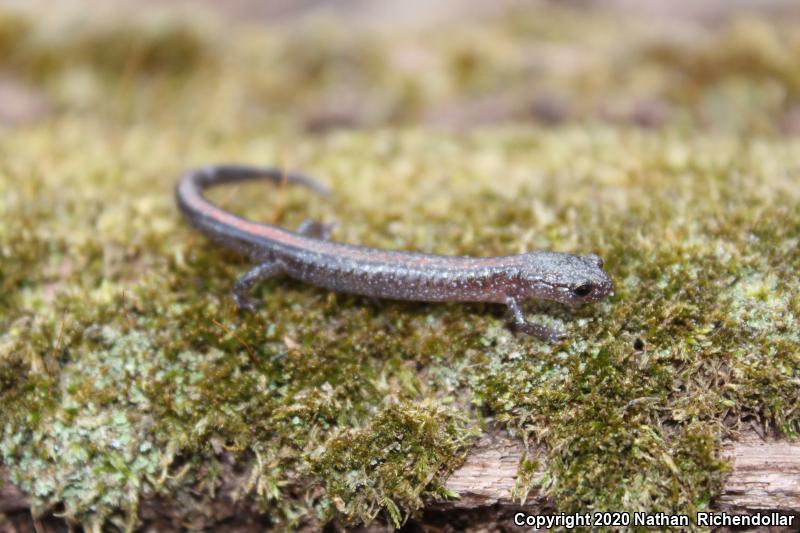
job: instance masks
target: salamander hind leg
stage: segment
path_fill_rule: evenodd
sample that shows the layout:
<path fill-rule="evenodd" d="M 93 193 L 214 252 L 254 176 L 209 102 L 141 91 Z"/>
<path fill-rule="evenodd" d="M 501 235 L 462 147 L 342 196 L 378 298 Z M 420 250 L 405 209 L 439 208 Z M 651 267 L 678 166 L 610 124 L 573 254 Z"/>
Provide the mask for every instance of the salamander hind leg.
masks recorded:
<path fill-rule="evenodd" d="M 272 261 L 260 264 L 247 272 L 237 279 L 232 288 L 232 295 L 235 303 L 238 309 L 248 311 L 254 311 L 256 308 L 256 303 L 254 299 L 249 296 L 250 291 L 260 282 L 268 278 L 283 273 L 283 267 L 280 263 Z"/>
<path fill-rule="evenodd" d="M 334 224 L 326 224 L 310 219 L 305 219 L 300 225 L 296 231 L 301 234 L 309 237 L 322 239 L 325 240 L 330 240 Z"/>
<path fill-rule="evenodd" d="M 534 336 L 543 341 L 553 342 L 564 339 L 567 336 L 561 331 L 528 321 L 525 319 L 517 300 L 510 297 L 506 299 L 506 304 L 512 312 L 514 320 L 514 330 Z"/>

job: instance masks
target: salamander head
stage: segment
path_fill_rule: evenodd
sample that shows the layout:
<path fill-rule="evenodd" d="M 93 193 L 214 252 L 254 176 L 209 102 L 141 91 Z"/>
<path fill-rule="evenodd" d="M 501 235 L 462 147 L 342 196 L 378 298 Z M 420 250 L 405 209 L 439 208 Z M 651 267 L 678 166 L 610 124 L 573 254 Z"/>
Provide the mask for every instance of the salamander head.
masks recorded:
<path fill-rule="evenodd" d="M 523 256 L 524 260 L 521 270 L 521 285 L 520 289 L 522 298 L 533 298 L 549 300 L 570 305 L 578 305 L 603 299 L 614 294 L 614 283 L 603 269 L 603 260 L 597 255 L 582 256 L 551 252 L 535 252 Z"/>

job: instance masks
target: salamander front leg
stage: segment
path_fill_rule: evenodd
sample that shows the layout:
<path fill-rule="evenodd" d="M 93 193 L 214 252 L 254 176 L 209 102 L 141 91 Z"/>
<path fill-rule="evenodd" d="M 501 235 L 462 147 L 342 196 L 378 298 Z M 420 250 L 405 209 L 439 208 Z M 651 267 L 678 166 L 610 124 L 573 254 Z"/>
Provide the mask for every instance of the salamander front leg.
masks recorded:
<path fill-rule="evenodd" d="M 305 219 L 300 225 L 297 230 L 297 232 L 308 237 L 317 238 L 325 240 L 330 240 L 334 223 L 326 224 L 310 219 Z"/>
<path fill-rule="evenodd" d="M 526 320 L 520 308 L 519 303 L 516 299 L 509 297 L 505 302 L 513 314 L 514 320 L 514 328 L 518 331 L 534 336 L 543 341 L 549 341 L 554 342 L 563 339 L 566 335 L 562 332 L 552 328 L 530 322 Z"/>
<path fill-rule="evenodd" d="M 254 311 L 256 308 L 256 301 L 248 295 L 256 284 L 268 278 L 283 273 L 283 266 L 277 262 L 267 262 L 259 265 L 250 270 L 237 279 L 234 284 L 232 290 L 233 299 L 238 309 L 249 311 Z"/>

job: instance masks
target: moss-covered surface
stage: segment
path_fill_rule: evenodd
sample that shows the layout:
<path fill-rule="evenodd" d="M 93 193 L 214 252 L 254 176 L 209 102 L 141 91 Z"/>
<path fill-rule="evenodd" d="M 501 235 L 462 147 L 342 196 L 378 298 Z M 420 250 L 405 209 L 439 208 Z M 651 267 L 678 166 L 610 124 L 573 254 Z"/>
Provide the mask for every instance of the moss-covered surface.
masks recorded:
<path fill-rule="evenodd" d="M 746 417 L 792 437 L 800 431 L 800 142 L 777 135 L 779 119 L 796 105 L 798 57 L 774 44 L 800 42 L 800 35 L 762 18 L 739 20 L 693 48 L 631 37 L 624 59 L 610 53 L 573 76 L 554 72 L 538 82 L 543 93 L 556 89 L 574 99 L 571 117 L 589 117 L 633 91 L 670 102 L 676 111 L 658 131 L 588 120 L 549 129 L 525 123 L 444 134 L 415 126 L 308 137 L 308 109 L 323 108 L 344 90 L 356 93 L 378 123 L 408 124 L 448 100 L 520 88 L 539 71 L 526 70 L 512 43 L 609 50 L 621 21 L 557 10 L 559 25 L 537 23 L 536 14 L 512 14 L 470 32 L 427 35 L 430 77 L 392 68 L 392 47 L 375 34 L 371 51 L 333 29 L 316 40 L 244 30 L 233 39 L 184 23 L 146 20 L 55 30 L 24 14 L 0 13 L 1 67 L 51 98 L 57 109 L 41 120 L 0 134 L 0 461 L 39 510 L 56 510 L 72 521 L 134 526 L 140 500 L 160 493 L 181 513 L 185 492 L 215 494 L 225 453 L 249 467 L 237 494 L 254 499 L 279 524 L 313 520 L 371 521 L 377 514 L 398 525 L 429 496 L 449 497 L 442 484 L 488 421 L 548 445 L 545 479 L 537 480 L 561 510 L 690 510 L 708 507 L 727 467 L 717 457 L 721 437 Z M 558 321 L 571 335 L 553 346 L 509 333 L 504 308 L 486 305 L 379 302 L 324 291 L 285 280 L 270 280 L 256 291 L 265 306 L 252 316 L 235 313 L 229 295 L 230 285 L 246 262 L 216 248 L 185 226 L 173 204 L 172 186 L 183 168 L 212 161 L 279 162 L 319 176 L 337 191 L 331 202 L 256 185 L 215 192 L 215 199 L 249 218 L 294 226 L 308 217 L 337 223 L 336 240 L 449 254 L 498 255 L 540 248 L 601 255 L 618 286 L 613 299 L 575 311 L 532 303 L 526 310 L 541 321 Z M 737 109 L 744 93 L 754 107 Z"/>

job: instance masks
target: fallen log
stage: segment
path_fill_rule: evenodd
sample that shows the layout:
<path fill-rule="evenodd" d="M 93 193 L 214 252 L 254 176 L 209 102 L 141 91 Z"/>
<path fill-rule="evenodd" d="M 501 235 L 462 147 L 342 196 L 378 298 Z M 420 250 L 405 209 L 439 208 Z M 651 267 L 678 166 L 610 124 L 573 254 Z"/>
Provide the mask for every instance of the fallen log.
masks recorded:
<path fill-rule="evenodd" d="M 791 442 L 761 437 L 752 431 L 741 435 L 737 440 L 726 442 L 721 454 L 731 462 L 731 471 L 725 481 L 723 491 L 714 503 L 714 508 L 738 512 L 769 511 L 796 513 L 800 508 L 800 442 Z M 462 499 L 449 502 L 436 503 L 442 508 L 466 510 L 492 506 L 496 507 L 523 508 L 529 512 L 539 511 L 546 507 L 551 509 L 553 504 L 533 490 L 522 505 L 511 497 L 516 481 L 518 464 L 524 453 L 522 443 L 499 435 L 486 435 L 474 447 L 461 467 L 453 473 L 446 483 L 447 488 L 460 494 Z M 538 471 L 533 476 L 540 475 L 544 470 L 544 455 L 541 450 L 533 450 L 532 455 L 539 460 Z"/>
<path fill-rule="evenodd" d="M 524 503 L 513 500 L 512 493 L 517 477 L 517 468 L 525 450 L 520 442 L 498 434 L 490 434 L 481 438 L 471 451 L 463 465 L 451 475 L 446 484 L 447 488 L 460 494 L 461 499 L 443 502 L 431 502 L 418 522 L 422 524 L 445 524 L 451 529 L 459 524 L 468 529 L 479 524 L 492 531 L 491 524 L 496 524 L 498 529 L 507 529 L 513 514 L 519 510 L 532 514 L 557 512 L 553 502 L 533 489 Z M 725 481 L 723 491 L 713 503 L 713 509 L 741 513 L 760 511 L 775 511 L 783 513 L 797 513 L 800 508 L 800 442 L 790 442 L 761 437 L 752 431 L 744 434 L 737 439 L 725 443 L 721 454 L 731 461 L 731 471 Z M 0 513 L 29 515 L 29 504 L 26 495 L 8 481 L 7 473 L 0 469 Z M 222 508 L 229 506 L 232 514 L 235 510 L 243 522 L 257 522 L 263 518 L 256 507 L 234 502 L 224 489 L 217 495 Z M 533 474 L 534 478 L 544 472 L 544 450 L 531 450 L 532 458 L 538 459 L 538 469 Z M 160 522 L 157 517 L 147 515 L 144 522 Z M 152 510 L 157 508 L 151 500 L 143 503 Z M 224 511 L 216 518 L 229 516 Z M 212 527 L 213 523 L 194 525 Z M 153 499 L 159 502 L 164 496 Z"/>

